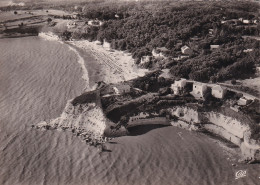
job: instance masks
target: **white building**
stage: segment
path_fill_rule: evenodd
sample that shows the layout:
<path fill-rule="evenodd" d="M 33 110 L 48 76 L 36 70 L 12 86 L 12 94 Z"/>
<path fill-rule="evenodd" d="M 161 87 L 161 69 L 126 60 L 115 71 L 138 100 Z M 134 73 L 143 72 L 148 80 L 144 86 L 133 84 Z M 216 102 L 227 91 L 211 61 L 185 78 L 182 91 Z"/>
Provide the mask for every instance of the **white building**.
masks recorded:
<path fill-rule="evenodd" d="M 242 97 L 238 100 L 237 104 L 240 105 L 248 105 L 250 102 L 250 100 L 245 98 L 246 97 Z"/>
<path fill-rule="evenodd" d="M 188 55 L 192 54 L 192 50 L 187 46 L 186 45 L 182 47 L 181 48 L 181 52 L 184 54 Z"/>
<path fill-rule="evenodd" d="M 173 59 L 178 61 L 186 58 L 190 58 L 189 57 L 188 55 L 180 55 L 177 57 L 173 58 Z"/>
<path fill-rule="evenodd" d="M 247 49 L 243 50 L 243 52 L 248 53 L 248 52 L 252 52 L 254 50 L 252 49 Z"/>
<path fill-rule="evenodd" d="M 140 65 L 141 64 L 151 61 L 152 56 L 143 56 L 141 59 Z"/>
<path fill-rule="evenodd" d="M 212 50 L 221 48 L 220 47 L 220 45 L 210 45 L 210 49 Z"/>
<path fill-rule="evenodd" d="M 118 95 L 120 94 L 118 88 L 117 87 L 113 87 L 114 93 Z"/>
<path fill-rule="evenodd" d="M 103 47 L 108 50 L 112 49 L 111 48 L 111 44 L 104 39 L 103 43 Z"/>
<path fill-rule="evenodd" d="M 89 22 L 88 20 L 88 25 L 93 26 L 100 26 L 104 23 L 102 21 L 96 20 L 90 20 Z"/>
<path fill-rule="evenodd" d="M 114 93 L 118 95 L 121 94 L 127 93 L 131 91 L 131 87 L 128 85 L 123 84 L 119 84 L 113 87 Z"/>
<path fill-rule="evenodd" d="M 152 55 L 157 58 L 162 57 L 163 58 L 167 58 L 166 54 L 169 50 L 167 48 L 163 47 L 159 47 L 157 48 L 152 50 Z"/>
<path fill-rule="evenodd" d="M 69 29 L 74 28 L 76 28 L 77 24 L 77 23 L 73 21 L 69 21 L 67 24 L 67 28 Z"/>
<path fill-rule="evenodd" d="M 180 79 L 182 80 L 175 81 L 174 84 L 171 85 L 171 89 L 172 89 L 174 94 L 178 95 L 181 94 L 181 93 L 186 85 L 187 81 L 186 79 Z"/>
<path fill-rule="evenodd" d="M 249 20 L 243 20 L 242 22 L 245 24 L 250 24 L 252 22 Z"/>
<path fill-rule="evenodd" d="M 224 98 L 225 94 L 226 94 L 227 90 L 226 88 L 220 86 L 220 85 L 216 85 L 212 87 L 212 96 L 213 96 L 220 99 Z"/>
<path fill-rule="evenodd" d="M 76 12 L 73 12 L 72 17 L 74 19 L 75 19 L 80 15 Z"/>
<path fill-rule="evenodd" d="M 193 91 L 190 93 L 196 98 L 204 98 L 206 93 L 208 89 L 207 85 L 203 83 L 195 82 L 193 84 Z"/>
<path fill-rule="evenodd" d="M 257 67 L 256 68 L 257 73 L 260 73 L 260 67 L 259 66 Z"/>
<path fill-rule="evenodd" d="M 213 31 L 215 30 L 212 29 L 210 29 L 208 30 L 210 35 L 213 35 Z"/>
<path fill-rule="evenodd" d="M 233 105 L 235 106 L 230 106 L 230 109 L 234 110 L 235 112 L 239 112 L 241 108 L 240 107 L 239 105 Z"/>
<path fill-rule="evenodd" d="M 93 42 L 97 45 L 101 45 L 103 44 L 99 41 L 97 40 Z"/>

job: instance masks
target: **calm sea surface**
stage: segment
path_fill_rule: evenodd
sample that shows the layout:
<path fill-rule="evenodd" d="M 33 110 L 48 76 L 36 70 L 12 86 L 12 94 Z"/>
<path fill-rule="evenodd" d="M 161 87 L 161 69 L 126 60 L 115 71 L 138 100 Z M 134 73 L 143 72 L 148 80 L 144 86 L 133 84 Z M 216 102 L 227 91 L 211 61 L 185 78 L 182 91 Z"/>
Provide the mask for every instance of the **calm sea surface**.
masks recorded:
<path fill-rule="evenodd" d="M 167 127 L 156 129 L 139 136 L 129 136 L 116 139 L 105 145 L 111 152 L 100 153 L 96 148 L 88 146 L 78 138 L 69 132 L 57 131 L 44 131 L 32 129 L 31 125 L 60 115 L 67 101 L 76 96 L 81 94 L 86 85 L 82 77 L 82 69 L 78 62 L 78 55 L 63 44 L 53 41 L 46 41 L 37 37 L 5 39 L 0 40 L 0 184 L 42 185 L 67 184 L 75 185 L 79 184 L 90 185 L 167 185 L 186 185 L 231 184 L 260 184 L 260 165 L 242 165 L 236 163 L 237 158 L 232 154 L 233 150 L 225 148 L 207 136 L 173 127 Z M 235 180 L 235 173 L 240 170 L 246 170 L 246 176 Z M 238 165 L 232 167 L 232 162 Z M 85 60 L 88 69 L 88 64 Z"/>

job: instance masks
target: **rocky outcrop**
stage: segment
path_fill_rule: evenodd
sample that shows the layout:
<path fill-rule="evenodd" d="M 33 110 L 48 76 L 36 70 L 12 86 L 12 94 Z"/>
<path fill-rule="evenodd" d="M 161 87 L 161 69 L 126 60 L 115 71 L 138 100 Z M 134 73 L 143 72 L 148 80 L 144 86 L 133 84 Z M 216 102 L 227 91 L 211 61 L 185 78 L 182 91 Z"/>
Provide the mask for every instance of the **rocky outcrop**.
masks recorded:
<path fill-rule="evenodd" d="M 218 126 L 214 124 L 205 124 L 203 127 L 208 131 L 218 135 L 226 139 L 239 146 L 241 145 L 242 139 L 236 136 L 229 132 L 225 129 L 222 127 Z"/>
<path fill-rule="evenodd" d="M 191 108 L 184 106 L 182 107 L 175 107 L 171 109 L 169 109 L 170 112 L 172 116 L 177 116 L 179 119 L 180 120 L 193 124 L 197 124 L 202 122 L 201 121 L 200 116 L 198 111 L 193 109 L 194 108 Z"/>
<path fill-rule="evenodd" d="M 198 130 L 200 127 L 210 132 L 218 135 L 228 140 L 241 148 L 242 156 L 243 154 L 244 159 L 251 161 L 260 161 L 260 143 L 257 141 L 252 139 L 251 136 L 250 127 L 242 122 L 242 121 L 232 117 L 216 112 L 208 112 L 199 110 L 187 106 L 175 107 L 168 110 L 172 116 L 176 116 L 178 119 L 178 121 L 171 121 L 172 125 L 181 127 L 186 129 L 193 130 Z"/>
<path fill-rule="evenodd" d="M 253 161 L 260 161 L 260 145 L 259 141 L 257 141 L 253 139 L 251 139 L 251 133 L 249 130 L 244 133 L 244 141 L 240 146 L 242 153 L 244 156 L 246 158 Z"/>
<path fill-rule="evenodd" d="M 106 122 L 107 120 L 104 114 L 102 109 L 94 103 L 79 104 L 74 106 L 73 106 L 71 101 L 69 101 L 66 106 L 61 116 L 47 123 L 48 122 L 42 122 L 36 125 L 37 128 L 49 128 L 58 129 L 69 130 L 78 135 L 82 137 L 83 137 L 84 140 L 88 141 L 103 142 L 105 138 L 104 137 L 104 133 L 106 126 Z"/>
<path fill-rule="evenodd" d="M 209 122 L 213 124 L 223 128 L 228 132 L 239 138 L 243 139 L 244 135 L 244 132 L 249 129 L 249 126 L 246 125 L 241 123 L 240 121 L 235 118 L 226 116 L 220 113 L 214 112 L 207 112 L 209 113 L 205 113 L 205 117 L 208 118 Z"/>

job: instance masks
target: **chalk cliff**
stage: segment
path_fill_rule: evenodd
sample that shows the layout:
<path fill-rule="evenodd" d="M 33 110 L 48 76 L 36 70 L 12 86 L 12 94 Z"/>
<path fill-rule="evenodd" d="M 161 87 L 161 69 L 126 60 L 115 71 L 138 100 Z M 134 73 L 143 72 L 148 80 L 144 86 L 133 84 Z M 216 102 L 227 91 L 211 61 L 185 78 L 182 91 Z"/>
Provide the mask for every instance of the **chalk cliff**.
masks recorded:
<path fill-rule="evenodd" d="M 253 161 L 260 161 L 260 144 L 258 141 L 251 139 L 251 135 L 250 128 L 247 124 L 244 123 L 240 120 L 233 117 L 227 116 L 221 113 L 211 111 L 209 112 L 203 111 L 199 111 L 193 108 L 185 106 L 179 106 L 181 107 L 176 107 L 169 109 L 172 116 L 177 116 L 178 121 L 172 121 L 172 125 L 192 130 L 195 130 L 199 128 L 202 128 L 210 132 L 218 135 L 230 141 L 236 145 L 240 147 L 242 154 L 245 159 Z"/>
<path fill-rule="evenodd" d="M 47 128 L 61 128 L 65 130 L 67 129 L 70 130 L 78 135 L 80 135 L 85 138 L 83 139 L 90 140 L 95 140 L 99 142 L 101 142 L 104 140 L 103 136 L 106 126 L 106 122 L 107 120 L 104 114 L 102 109 L 94 103 L 79 104 L 74 106 L 72 105 L 71 101 L 69 101 L 60 117 L 54 119 L 47 123 L 48 122 L 42 122 L 35 126 L 39 127 L 38 128 L 42 127 Z"/>

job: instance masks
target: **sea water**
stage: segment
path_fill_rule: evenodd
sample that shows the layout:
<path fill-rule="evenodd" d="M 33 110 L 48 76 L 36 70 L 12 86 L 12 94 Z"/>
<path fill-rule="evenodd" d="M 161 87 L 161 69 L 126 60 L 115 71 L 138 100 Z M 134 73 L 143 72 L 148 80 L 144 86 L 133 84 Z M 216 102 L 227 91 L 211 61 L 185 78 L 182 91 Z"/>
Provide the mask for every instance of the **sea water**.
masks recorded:
<path fill-rule="evenodd" d="M 162 185 L 180 185 L 237 184 L 259 184 L 260 169 L 258 164 L 250 165 L 237 164 L 237 157 L 233 152 L 239 149 L 230 149 L 212 139 L 208 136 L 174 127 L 167 127 L 155 129 L 137 136 L 127 136 L 115 139 L 105 145 L 107 152 L 100 152 L 94 147 L 89 146 L 70 132 L 54 130 L 39 130 L 31 128 L 32 124 L 58 117 L 62 113 L 67 101 L 81 94 L 87 86 L 86 73 L 82 64 L 82 59 L 75 50 L 71 49 L 65 44 L 54 41 L 49 41 L 36 37 L 27 37 L 29 38 L 0 39 L 0 184 L 25 185 L 51 184 L 118 185 Z M 247 175 L 236 179 L 236 173 L 241 170 Z"/>

